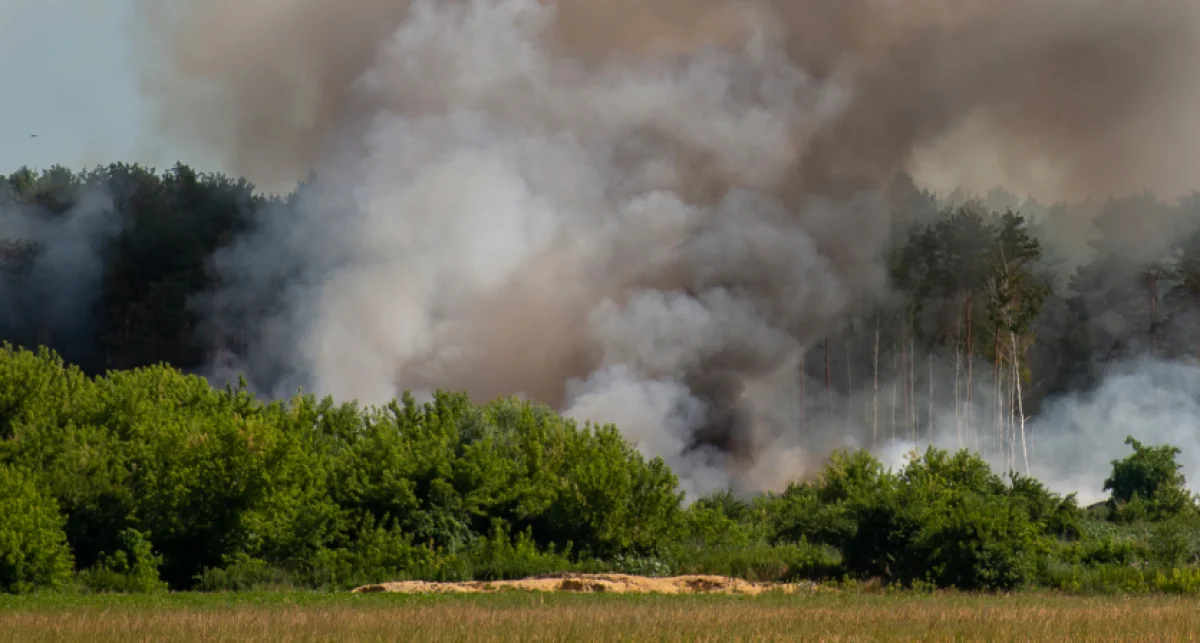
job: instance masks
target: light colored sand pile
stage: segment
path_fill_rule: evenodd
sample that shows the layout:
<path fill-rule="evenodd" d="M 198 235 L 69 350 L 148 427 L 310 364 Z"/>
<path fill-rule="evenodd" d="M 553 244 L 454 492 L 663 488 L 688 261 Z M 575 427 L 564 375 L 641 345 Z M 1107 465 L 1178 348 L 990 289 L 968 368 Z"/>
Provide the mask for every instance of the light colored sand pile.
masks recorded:
<path fill-rule="evenodd" d="M 566 574 L 555 576 L 506 581 L 443 582 L 403 581 L 364 586 L 354 589 L 353 593 L 484 593 L 508 590 L 540 592 L 629 593 L 686 594 L 717 593 L 754 595 L 769 591 L 793 592 L 812 589 L 812 585 L 754 583 L 726 577 L 697 575 L 662 578 L 655 578 L 618 574 Z"/>

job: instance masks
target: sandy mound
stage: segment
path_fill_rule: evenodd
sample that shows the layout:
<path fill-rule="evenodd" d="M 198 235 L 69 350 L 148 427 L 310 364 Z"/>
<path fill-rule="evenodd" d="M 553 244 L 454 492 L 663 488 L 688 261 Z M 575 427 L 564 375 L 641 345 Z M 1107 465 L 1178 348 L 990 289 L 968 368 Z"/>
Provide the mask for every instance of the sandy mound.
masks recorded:
<path fill-rule="evenodd" d="M 407 581 L 368 585 L 354 589 L 353 593 L 484 593 L 508 590 L 542 592 L 627 593 L 689 594 L 714 593 L 756 595 L 768 591 L 780 591 L 791 593 L 801 589 L 811 589 L 811 585 L 753 583 L 728 577 L 695 575 L 664 578 L 655 578 L 618 574 L 566 574 L 509 581 L 441 582 Z"/>

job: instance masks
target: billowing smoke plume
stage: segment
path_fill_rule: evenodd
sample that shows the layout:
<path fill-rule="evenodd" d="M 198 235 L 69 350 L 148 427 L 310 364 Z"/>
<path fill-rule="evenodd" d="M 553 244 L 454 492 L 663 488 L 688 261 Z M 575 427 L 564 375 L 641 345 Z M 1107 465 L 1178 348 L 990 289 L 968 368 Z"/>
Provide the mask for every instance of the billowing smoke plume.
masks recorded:
<path fill-rule="evenodd" d="M 1198 365 L 1145 359 L 1113 364 L 1098 388 L 1055 397 L 1026 428 L 1030 473 L 1058 493 L 1076 493 L 1081 504 L 1095 503 L 1108 497 L 1102 486 L 1112 470 L 1112 462 L 1132 454 L 1131 448 L 1123 443 L 1128 435 L 1146 444 L 1170 444 L 1182 448 L 1178 460 L 1192 489 L 1200 479 L 1200 373 Z M 983 427 L 979 450 L 997 471 L 1026 473 L 1019 436 L 1008 433 L 1003 445 L 996 444 L 998 426 L 982 413 L 975 422 Z M 935 403 L 941 415 L 935 423 L 939 428 L 932 437 L 933 445 L 950 450 L 977 446 L 954 432 L 956 419 L 942 393 Z M 882 461 L 894 468 L 902 466 L 911 455 L 915 444 L 911 439 L 896 438 L 877 448 Z M 988 399 L 981 389 L 979 399 Z M 921 437 L 922 447 L 930 440 Z M 957 418 L 960 429 L 964 419 Z"/>
<path fill-rule="evenodd" d="M 796 67 L 820 82 L 844 82 L 851 93 L 848 105 L 815 134 L 795 163 L 808 175 L 838 172 L 886 174 L 907 163 L 939 187 L 985 191 L 998 184 L 1052 198 L 1094 197 L 1149 188 L 1174 194 L 1194 188 L 1191 169 L 1200 159 L 1200 127 L 1192 116 L 1200 105 L 1200 84 L 1190 67 L 1200 49 L 1200 6 L 1190 0 L 1057 0 L 841 0 L 544 0 L 556 10 L 537 42 L 545 54 L 592 68 L 673 55 L 688 57 L 711 45 L 738 46 L 759 31 Z M 396 53 L 397 33 L 411 16 L 407 0 L 360 0 L 349 5 L 328 0 L 262 0 L 249 7 L 238 0 L 190 0 L 172 3 L 143 0 L 141 10 L 160 49 L 147 53 L 146 89 L 159 101 L 165 132 L 209 145 L 227 160 L 228 169 L 271 188 L 304 178 L 349 124 L 370 121 L 384 109 L 434 107 L 423 98 L 429 77 L 404 87 L 383 78 L 393 92 L 362 92 L 362 76 Z M 471 74 L 515 73 L 509 60 L 495 59 Z M 715 93 L 731 79 L 716 77 Z"/>
<path fill-rule="evenodd" d="M 269 186 L 284 186 L 316 169 L 318 180 L 302 189 L 296 207 L 282 210 L 218 256 L 216 266 L 227 285 L 208 302 L 214 325 L 239 328 L 253 319 L 246 364 L 259 385 L 283 395 L 296 385 L 376 404 L 403 390 L 464 389 L 479 399 L 522 393 L 582 418 L 615 422 L 650 454 L 664 456 L 694 491 L 733 483 L 761 488 L 800 473 L 820 435 L 795 436 L 794 377 L 803 351 L 856 311 L 887 294 L 882 254 L 891 234 L 889 213 L 871 184 L 903 168 L 936 166 L 929 153 L 987 147 L 1003 162 L 981 179 L 1030 185 L 1047 180 L 1024 173 L 1045 166 L 1056 196 L 1124 189 L 1178 178 L 1179 122 L 1193 86 L 1186 69 L 1196 46 L 1196 6 L 1188 0 L 1131 3 L 1115 0 L 912 0 L 895 2 L 804 0 L 559 0 L 284 1 L 205 0 L 146 8 L 165 53 L 161 67 L 147 70 L 146 87 L 160 102 L 167 133 L 214 145 L 234 170 Z"/>
<path fill-rule="evenodd" d="M 85 353 L 91 345 L 91 316 L 102 274 L 100 248 L 103 241 L 118 232 L 116 219 L 106 215 L 112 210 L 112 198 L 101 185 L 87 184 L 80 187 L 75 204 L 60 213 L 29 205 L 0 205 L 0 328 L 7 338 L 33 345 L 54 343 L 67 359 L 80 360 L 92 357 Z"/>

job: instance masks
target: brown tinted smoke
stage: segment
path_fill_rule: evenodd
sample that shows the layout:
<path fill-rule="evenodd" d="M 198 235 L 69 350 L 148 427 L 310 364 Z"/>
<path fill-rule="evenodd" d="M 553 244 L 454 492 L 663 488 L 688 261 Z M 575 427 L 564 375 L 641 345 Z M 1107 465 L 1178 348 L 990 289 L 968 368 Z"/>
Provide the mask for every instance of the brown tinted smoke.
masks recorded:
<path fill-rule="evenodd" d="M 973 118 L 971 130 L 942 150 L 941 166 L 960 165 L 961 181 L 985 191 L 1000 180 L 1066 199 L 1150 188 L 1170 193 L 1190 189 L 1200 135 L 1188 118 L 1200 104 L 1191 65 L 1199 52 L 1200 5 L 1189 0 L 1004 0 L 559 0 L 554 39 L 560 52 L 592 59 L 692 51 L 707 44 L 735 42 L 753 22 L 748 16 L 767 15 L 769 26 L 783 31 L 790 57 L 804 70 L 823 78 L 842 72 L 852 78 L 853 103 L 806 153 L 801 176 L 821 177 L 833 173 L 885 175 L 908 165 L 916 149 L 936 144 Z M 309 172 L 336 126 L 373 110 L 352 87 L 408 13 L 406 0 L 358 0 L 350 4 L 325 0 L 190 0 L 170 10 L 154 0 L 142 0 L 157 46 L 144 84 L 160 106 L 163 131 L 195 145 L 214 146 L 234 171 L 267 186 L 284 188 Z M 1028 175 L 1034 161 L 1050 166 L 1050 180 Z M 975 174 L 979 154 L 997 157 Z"/>
<path fill-rule="evenodd" d="M 165 7 L 147 0 L 148 51 L 145 88 L 160 107 L 164 134 L 221 153 L 229 170 L 280 190 L 317 168 L 320 179 L 298 204 L 223 251 L 215 266 L 228 285 L 210 303 L 213 326 L 252 329 L 247 365 L 272 392 L 291 393 L 295 385 L 376 404 L 403 390 L 465 389 L 478 399 L 523 392 L 576 417 L 615 422 L 649 454 L 664 456 L 694 492 L 733 484 L 774 488 L 845 430 L 795 432 L 795 372 L 800 355 L 858 309 L 884 297 L 889 217 L 869 183 L 905 168 L 931 149 L 975 172 L 974 155 L 986 150 L 1000 161 L 971 180 L 1045 181 L 1026 172 L 1048 163 L 1056 196 L 1122 190 L 1173 177 L 1171 164 L 1192 152 L 1180 123 L 1192 89 L 1185 64 L 1194 52 L 1195 12 L 1190 2 L 930 0 L 888 2 L 809 0 L 563 0 L 551 8 L 534 0 L 436 0 L 432 1 L 198 0 Z"/>

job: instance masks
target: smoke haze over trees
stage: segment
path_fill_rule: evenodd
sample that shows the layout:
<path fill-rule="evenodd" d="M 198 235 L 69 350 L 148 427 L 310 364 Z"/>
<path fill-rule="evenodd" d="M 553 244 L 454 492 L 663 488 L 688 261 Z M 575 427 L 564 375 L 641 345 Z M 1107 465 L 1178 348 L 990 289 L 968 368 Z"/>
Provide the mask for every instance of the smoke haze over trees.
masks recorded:
<path fill-rule="evenodd" d="M 1200 370 L 1200 231 L 1193 188 L 1200 88 L 1186 65 L 1196 53 L 1199 7 L 1189 1 L 775 1 L 625 2 L 502 0 L 257 3 L 210 0 L 146 5 L 140 19 L 144 90 L 158 108 L 161 135 L 185 148 L 215 150 L 234 179 L 177 166 L 163 173 L 121 164 L 86 172 L 18 170 L 0 191 L 5 337 L 22 345 L 48 345 L 92 373 L 164 362 L 223 382 L 243 373 L 259 394 L 287 398 L 298 388 L 383 405 L 404 391 L 462 390 L 478 402 L 521 393 L 574 417 L 614 423 L 648 455 L 664 457 L 687 491 L 779 489 L 810 474 L 835 446 L 863 446 L 893 460 L 916 443 L 976 449 L 998 466 L 1037 474 L 1059 489 L 1096 495 L 1125 434 L 1180 444 L 1187 473 L 1200 475 Z"/>

